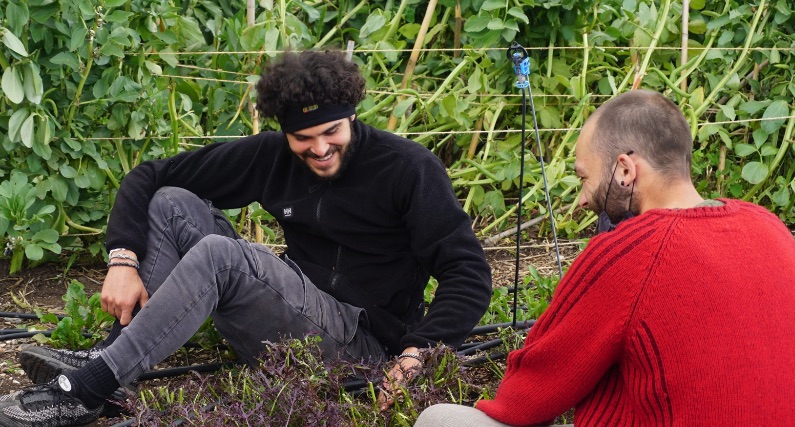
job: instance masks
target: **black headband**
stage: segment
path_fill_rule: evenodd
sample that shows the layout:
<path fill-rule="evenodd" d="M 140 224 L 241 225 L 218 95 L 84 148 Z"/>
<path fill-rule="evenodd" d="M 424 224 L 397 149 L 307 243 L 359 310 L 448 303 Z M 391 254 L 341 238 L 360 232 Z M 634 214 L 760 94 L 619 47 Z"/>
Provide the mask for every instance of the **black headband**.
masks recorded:
<path fill-rule="evenodd" d="M 293 133 L 293 132 L 354 115 L 355 113 L 355 107 L 349 104 L 313 104 L 302 107 L 286 109 L 284 113 L 277 117 L 283 132 L 288 133 Z"/>

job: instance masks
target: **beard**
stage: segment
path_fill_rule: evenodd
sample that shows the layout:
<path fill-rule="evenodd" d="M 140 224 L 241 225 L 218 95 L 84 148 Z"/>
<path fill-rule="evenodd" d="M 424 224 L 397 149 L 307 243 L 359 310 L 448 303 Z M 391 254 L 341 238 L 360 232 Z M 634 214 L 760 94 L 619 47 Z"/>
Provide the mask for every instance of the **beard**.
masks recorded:
<path fill-rule="evenodd" d="M 625 219 L 628 213 L 635 215 L 639 215 L 639 204 L 641 197 L 637 192 L 634 192 L 634 182 L 627 186 L 622 186 L 614 182 L 612 174 L 605 176 L 597 190 L 592 197 L 591 206 L 593 211 L 598 215 L 602 212 L 606 212 L 612 222 L 617 223 Z"/>
<path fill-rule="evenodd" d="M 358 146 L 358 135 L 355 130 L 352 122 L 350 122 L 350 140 L 343 147 L 336 145 L 330 146 L 328 151 L 321 156 L 315 155 L 309 152 L 302 154 L 293 153 L 303 166 L 308 171 L 314 175 L 319 179 L 323 181 L 332 181 L 339 178 L 349 166 Z M 306 160 L 310 158 L 319 159 L 334 154 L 339 153 L 341 157 L 339 167 L 335 173 L 331 175 L 318 175 L 308 164 Z"/>

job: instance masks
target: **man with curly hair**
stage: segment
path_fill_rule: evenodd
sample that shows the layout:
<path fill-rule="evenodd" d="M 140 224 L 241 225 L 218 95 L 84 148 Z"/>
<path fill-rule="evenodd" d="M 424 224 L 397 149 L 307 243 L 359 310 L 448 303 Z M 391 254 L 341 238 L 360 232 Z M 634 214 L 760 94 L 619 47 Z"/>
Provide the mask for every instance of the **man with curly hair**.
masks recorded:
<path fill-rule="evenodd" d="M 125 385 L 181 347 L 210 315 L 221 333 L 244 361 L 254 365 L 267 344 L 285 337 L 319 336 L 324 358 L 385 361 L 391 354 L 400 356 L 384 382 L 385 389 L 421 363 L 420 349 L 442 344 L 458 347 L 489 306 L 492 275 L 469 219 L 459 205 L 443 165 L 429 150 L 407 139 L 372 128 L 356 119 L 355 107 L 364 97 L 365 82 L 356 65 L 337 52 L 286 53 L 280 60 L 265 67 L 257 87 L 257 108 L 264 117 L 276 117 L 282 131 L 268 131 L 232 142 L 218 143 L 166 159 L 143 162 L 126 176 L 119 191 L 108 224 L 109 269 L 102 290 L 102 308 L 118 319 L 102 348 L 81 352 L 32 347 L 22 352 L 19 361 L 37 388 L 1 398 L 0 425 L 67 425 L 87 423 L 98 417 L 107 398 L 121 385 Z M 280 223 L 288 249 L 279 257 L 263 245 L 243 241 L 219 209 L 240 208 L 257 201 Z M 435 297 L 426 314 L 423 296 L 430 275 L 439 281 Z M 387 393 L 381 397 L 384 409 L 390 402 Z"/>

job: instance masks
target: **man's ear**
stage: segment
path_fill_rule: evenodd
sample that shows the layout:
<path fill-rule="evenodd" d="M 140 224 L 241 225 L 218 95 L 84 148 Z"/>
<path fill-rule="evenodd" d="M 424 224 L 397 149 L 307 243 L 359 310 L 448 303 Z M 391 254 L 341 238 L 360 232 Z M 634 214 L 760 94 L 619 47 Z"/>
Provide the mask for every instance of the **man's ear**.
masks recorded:
<path fill-rule="evenodd" d="M 637 177 L 637 163 L 633 160 L 631 151 L 629 154 L 622 154 L 617 157 L 617 166 L 615 170 L 614 178 L 617 183 L 622 186 L 629 186 Z"/>

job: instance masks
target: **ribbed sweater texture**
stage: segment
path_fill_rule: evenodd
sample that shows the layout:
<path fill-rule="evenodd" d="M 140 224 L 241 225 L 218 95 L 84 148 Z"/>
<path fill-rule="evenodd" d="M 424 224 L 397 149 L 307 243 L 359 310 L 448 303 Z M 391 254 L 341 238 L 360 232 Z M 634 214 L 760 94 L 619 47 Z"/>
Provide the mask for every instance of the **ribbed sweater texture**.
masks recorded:
<path fill-rule="evenodd" d="M 763 208 L 744 202 L 721 199 L 726 205 L 678 210 L 654 209 L 619 225 L 615 231 L 594 237 L 561 281 L 550 306 L 527 335 L 524 347 L 509 354 L 506 373 L 493 400 L 481 400 L 476 407 L 503 423 L 518 426 L 545 424 L 575 406 L 575 426 L 741 426 L 764 425 L 795 426 L 795 240 L 782 222 Z"/>

